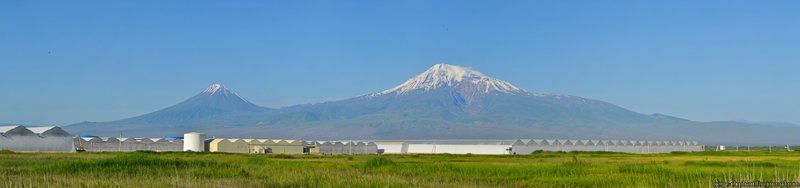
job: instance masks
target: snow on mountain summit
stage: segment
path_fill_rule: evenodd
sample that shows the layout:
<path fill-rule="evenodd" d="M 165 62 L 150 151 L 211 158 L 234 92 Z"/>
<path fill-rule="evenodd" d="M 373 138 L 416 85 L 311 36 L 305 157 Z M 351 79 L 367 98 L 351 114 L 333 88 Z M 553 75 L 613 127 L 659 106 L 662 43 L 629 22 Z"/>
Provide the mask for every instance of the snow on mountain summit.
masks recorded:
<path fill-rule="evenodd" d="M 203 93 L 215 93 L 220 89 L 224 87 L 220 84 L 215 83 L 210 86 L 205 90 L 204 91 Z"/>
<path fill-rule="evenodd" d="M 421 74 L 408 80 L 401 84 L 393 88 L 384 91 L 380 93 L 381 95 L 393 93 L 402 94 L 419 90 L 426 91 L 444 87 L 461 88 L 461 90 L 469 90 L 473 92 L 487 93 L 492 92 L 513 93 L 526 92 L 506 81 L 497 79 L 487 76 L 480 72 L 464 67 L 446 64 L 436 64 Z"/>
<path fill-rule="evenodd" d="M 220 99 L 228 101 L 233 101 L 236 103 L 251 103 L 240 96 L 223 85 L 218 83 L 214 83 L 207 88 L 205 90 L 194 97 L 188 100 L 195 100 L 200 99 L 204 100 L 209 98 L 213 98 Z"/>
<path fill-rule="evenodd" d="M 240 97 L 235 93 L 233 92 L 223 85 L 221 84 L 215 83 L 211 85 L 200 94 L 202 95 L 206 95 L 211 96 L 216 95 L 231 96 Z"/>

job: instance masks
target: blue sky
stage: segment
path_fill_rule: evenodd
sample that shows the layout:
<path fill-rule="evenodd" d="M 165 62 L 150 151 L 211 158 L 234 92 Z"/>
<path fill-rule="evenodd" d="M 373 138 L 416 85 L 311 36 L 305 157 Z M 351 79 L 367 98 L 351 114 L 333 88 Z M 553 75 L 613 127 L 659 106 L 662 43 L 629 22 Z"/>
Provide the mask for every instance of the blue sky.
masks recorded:
<path fill-rule="evenodd" d="M 83 1 L 79 3 L 59 1 L 1 1 L 0 9 L 0 122 L 64 125 L 82 121 L 107 121 L 139 115 L 172 105 L 196 94 L 212 83 L 222 83 L 254 103 L 269 107 L 343 99 L 390 88 L 438 63 L 467 66 L 531 91 L 560 93 L 607 101 L 641 113 L 662 113 L 700 121 L 723 120 L 778 121 L 800 123 L 800 12 L 799 1 L 539 1 L 271 1 Z"/>

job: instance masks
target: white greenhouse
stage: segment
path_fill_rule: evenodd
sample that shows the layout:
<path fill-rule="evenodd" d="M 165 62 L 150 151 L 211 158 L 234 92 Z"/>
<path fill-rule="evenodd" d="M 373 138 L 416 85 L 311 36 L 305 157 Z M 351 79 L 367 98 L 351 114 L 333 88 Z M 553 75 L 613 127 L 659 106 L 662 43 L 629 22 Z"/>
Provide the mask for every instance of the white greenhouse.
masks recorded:
<path fill-rule="evenodd" d="M 410 141 L 376 141 L 379 150 L 381 150 L 387 154 L 467 154 L 475 154 L 496 155 L 509 154 L 513 141 L 501 140 L 412 140 Z"/>
<path fill-rule="evenodd" d="M 604 151 L 611 152 L 634 153 L 655 153 L 686 152 L 703 151 L 703 146 L 696 141 L 642 141 L 620 140 L 549 140 L 539 139 L 521 140 L 515 141 L 512 145 L 512 154 L 529 154 L 537 150 L 548 151 L 562 151 L 566 152 L 573 151 Z"/>
<path fill-rule="evenodd" d="M 373 142 L 349 141 L 315 141 L 306 143 L 306 144 L 309 149 L 309 153 L 316 154 L 378 154 L 378 146 Z"/>
<path fill-rule="evenodd" d="M 25 126 L 18 125 L 14 126 L 0 126 L 0 150 L 7 150 L 21 152 L 71 152 L 75 151 L 73 144 L 73 140 L 70 134 L 62 129 L 54 126 L 48 127 L 38 127 L 26 128 Z"/>
<path fill-rule="evenodd" d="M 183 140 L 177 139 L 151 138 L 125 138 L 105 137 L 85 136 L 75 138 L 75 142 L 76 148 L 81 148 L 88 152 L 123 152 L 146 151 L 155 151 L 159 152 L 170 151 L 183 151 Z"/>

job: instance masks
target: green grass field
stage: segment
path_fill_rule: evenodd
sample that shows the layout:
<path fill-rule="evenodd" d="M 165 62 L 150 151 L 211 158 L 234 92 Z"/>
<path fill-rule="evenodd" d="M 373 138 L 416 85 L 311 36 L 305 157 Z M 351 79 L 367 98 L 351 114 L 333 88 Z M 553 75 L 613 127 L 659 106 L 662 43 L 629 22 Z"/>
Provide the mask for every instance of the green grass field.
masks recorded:
<path fill-rule="evenodd" d="M 777 152 L 754 151 L 750 152 L 712 152 L 657 154 L 646 155 L 610 153 L 537 153 L 530 155 L 485 156 L 481 155 L 312 155 L 254 155 L 211 153 L 156 153 L 148 152 L 126 153 L 24 153 L 0 152 L 0 186 L 5 187 L 713 187 L 712 182 L 725 181 L 800 182 L 800 152 Z"/>

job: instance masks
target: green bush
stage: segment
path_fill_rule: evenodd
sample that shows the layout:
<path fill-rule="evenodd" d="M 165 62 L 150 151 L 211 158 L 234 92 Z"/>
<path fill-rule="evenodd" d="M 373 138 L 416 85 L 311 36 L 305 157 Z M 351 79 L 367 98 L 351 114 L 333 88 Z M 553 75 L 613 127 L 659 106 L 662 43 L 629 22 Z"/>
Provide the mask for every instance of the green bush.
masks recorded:
<path fill-rule="evenodd" d="M 395 162 L 388 158 L 382 157 L 377 157 L 369 160 L 364 163 L 364 167 L 367 168 L 376 168 L 390 166 L 395 166 L 396 164 Z"/>

